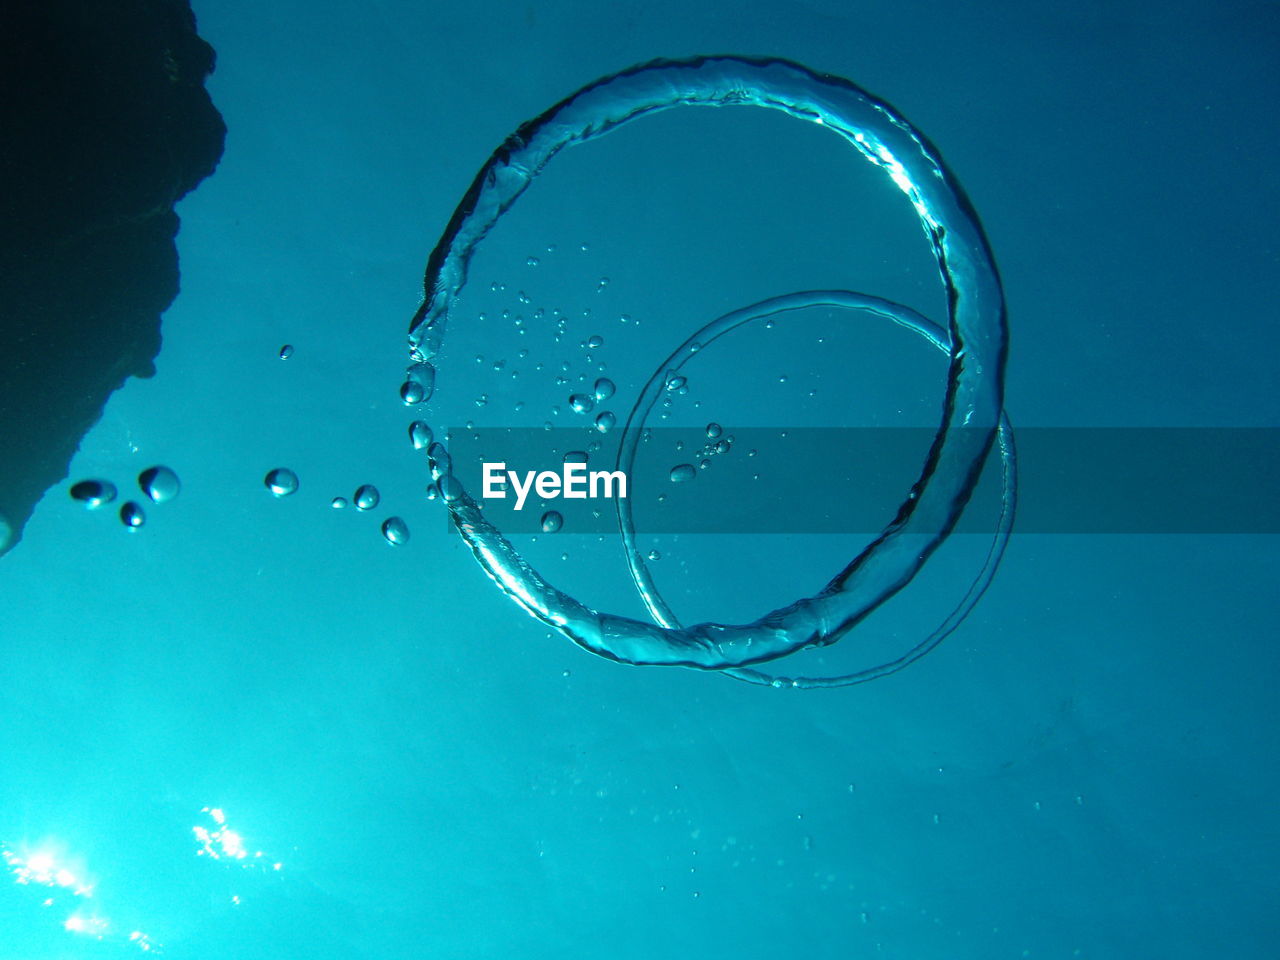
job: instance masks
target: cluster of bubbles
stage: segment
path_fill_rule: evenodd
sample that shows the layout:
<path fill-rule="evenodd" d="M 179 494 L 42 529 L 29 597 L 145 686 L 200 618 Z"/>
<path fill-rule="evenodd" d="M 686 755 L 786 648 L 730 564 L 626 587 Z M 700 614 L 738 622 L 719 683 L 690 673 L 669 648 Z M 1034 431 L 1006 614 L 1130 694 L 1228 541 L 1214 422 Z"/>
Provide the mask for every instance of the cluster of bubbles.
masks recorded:
<path fill-rule="evenodd" d="M 176 473 L 166 466 L 156 465 L 141 472 L 137 478 L 138 487 L 150 502 L 158 505 L 173 500 L 181 492 L 181 483 Z M 116 501 L 118 494 L 117 486 L 110 480 L 99 478 L 89 478 L 73 483 L 69 492 L 72 499 L 80 503 L 88 510 L 99 511 Z M 124 527 L 135 530 L 143 526 L 147 519 L 143 506 L 137 500 L 128 500 L 119 507 L 118 516 Z"/>
<path fill-rule="evenodd" d="M 376 508 L 381 502 L 381 495 L 376 486 L 362 483 L 355 491 L 350 500 L 342 496 L 334 496 L 330 502 L 332 509 L 341 510 L 353 505 L 358 512 L 367 512 Z M 288 468 L 281 467 L 270 470 L 264 477 L 264 485 L 271 495 L 279 499 L 291 496 L 299 490 L 299 480 L 296 473 Z M 381 534 L 390 545 L 399 546 L 407 543 L 410 535 L 407 523 L 400 516 L 390 516 L 381 523 Z M 411 439 L 415 433 L 411 428 Z"/>
<path fill-rule="evenodd" d="M 712 421 L 705 426 L 706 443 L 692 453 L 698 467 L 688 462 L 677 464 L 671 468 L 669 475 L 671 481 L 679 483 L 687 482 L 696 478 L 699 470 L 705 470 L 711 467 L 713 457 L 729 453 L 735 441 L 732 435 L 725 436 L 722 426 Z M 683 452 L 684 446 L 683 441 L 676 441 L 676 452 Z"/>
<path fill-rule="evenodd" d="M 175 498 L 181 490 L 181 483 L 176 473 L 168 466 L 156 465 L 141 472 L 137 479 L 138 487 L 152 504 L 162 504 Z M 115 502 L 118 496 L 118 489 L 112 481 L 100 478 L 87 478 L 72 484 L 69 496 L 89 510 L 97 511 Z M 277 499 L 289 498 L 299 490 L 300 482 L 296 472 L 286 467 L 276 467 L 265 473 L 263 483 L 268 492 Z M 382 536 L 390 544 L 397 546 L 407 544 L 410 535 L 408 525 L 400 516 L 390 516 L 381 523 Z M 142 504 L 134 499 L 121 504 L 118 513 L 120 520 L 127 528 L 136 530 L 146 524 L 147 516 Z M 357 489 L 351 500 L 359 512 L 374 510 L 382 500 L 379 491 L 372 484 L 364 484 Z M 424 422 L 416 421 L 410 428 L 410 439 L 416 449 L 425 447 L 431 443 L 431 430 Z M 280 360 L 289 360 L 294 354 L 293 344 L 285 344 L 277 351 Z M 339 496 L 332 498 L 331 506 L 337 510 L 348 506 L 347 498 Z"/>
<path fill-rule="evenodd" d="M 615 430 L 620 418 L 608 405 L 618 392 L 615 382 L 605 374 L 607 363 L 602 356 L 607 340 L 591 307 L 580 309 L 581 319 L 596 329 L 578 340 L 580 368 L 570 359 L 555 361 L 537 359 L 528 347 L 518 349 L 513 358 L 474 355 L 476 365 L 504 378 L 519 380 L 530 372 L 542 376 L 553 388 L 571 387 L 563 403 L 549 403 L 541 428 L 553 431 L 556 418 L 569 414 L 561 423 L 581 423 L 587 435 L 581 443 L 585 450 L 571 450 L 564 454 L 564 462 L 587 462 L 587 457 L 600 451 L 605 436 Z M 555 307 L 535 306 L 535 297 L 522 288 L 514 291 L 514 304 L 499 300 L 497 309 L 478 311 L 477 320 L 482 323 L 499 319 L 510 323 L 518 336 L 541 332 L 548 332 L 551 346 L 562 345 L 570 335 L 571 312 Z M 416 363 L 409 368 L 399 394 L 406 407 L 419 408 L 434 396 L 436 370 L 430 363 Z M 410 426 L 410 439 L 415 449 L 429 449 L 436 438 L 426 420 L 415 420 Z M 560 532 L 566 521 L 560 511 L 550 510 L 544 514 L 540 526 L 543 533 Z M 488 285 L 489 294 L 512 296 L 508 283 L 494 278 Z M 427 487 L 427 500 L 450 500 L 441 495 L 440 483 L 434 482 Z M 488 408 L 492 395 L 482 392 L 472 397 L 475 408 Z M 611 281 L 602 276 L 594 284 L 594 293 L 603 293 Z M 542 265 L 542 257 L 530 255 L 524 261 L 529 268 Z M 638 325 L 631 315 L 618 314 L 616 323 Z M 525 399 L 516 399 L 513 408 L 517 413 L 527 410 Z M 461 428 L 474 431 L 476 423 L 468 418 Z M 547 244 L 546 254 L 556 253 L 557 245 Z M 591 248 L 584 242 L 577 247 L 585 254 Z"/>

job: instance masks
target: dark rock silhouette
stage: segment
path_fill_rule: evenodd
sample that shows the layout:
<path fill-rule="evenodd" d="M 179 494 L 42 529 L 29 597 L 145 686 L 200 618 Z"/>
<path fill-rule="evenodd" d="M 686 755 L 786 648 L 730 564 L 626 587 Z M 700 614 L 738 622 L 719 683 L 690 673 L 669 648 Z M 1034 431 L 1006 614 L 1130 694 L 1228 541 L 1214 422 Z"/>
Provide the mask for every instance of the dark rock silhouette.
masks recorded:
<path fill-rule="evenodd" d="M 0 554 L 13 545 L 43 492 L 64 477 L 81 437 L 97 420 L 109 395 L 130 376 L 150 377 L 161 340 L 160 317 L 179 291 L 175 203 L 213 171 L 222 153 L 225 127 L 202 84 L 214 65 L 214 50 L 198 36 L 188 0 L 14 0 L 0 7 L 0 267 Z"/>

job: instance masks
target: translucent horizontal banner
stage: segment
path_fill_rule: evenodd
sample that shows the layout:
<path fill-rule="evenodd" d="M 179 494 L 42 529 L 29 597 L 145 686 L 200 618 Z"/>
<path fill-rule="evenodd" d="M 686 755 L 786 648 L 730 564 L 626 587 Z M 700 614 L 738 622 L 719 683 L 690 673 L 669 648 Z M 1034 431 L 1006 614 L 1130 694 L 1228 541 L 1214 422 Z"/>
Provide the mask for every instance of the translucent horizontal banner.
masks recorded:
<path fill-rule="evenodd" d="M 628 497 L 637 533 L 876 533 L 892 522 L 926 464 L 936 432 L 931 428 L 759 428 L 709 424 L 702 428 L 646 428 L 632 471 L 621 471 L 617 462 L 620 427 L 604 432 L 591 428 L 491 428 L 449 433 L 454 475 L 501 531 L 511 533 L 605 534 L 618 531 L 617 499 Z M 1018 487 L 1016 533 L 1280 533 L 1280 428 L 1054 428 L 1032 427 L 1016 429 Z M 999 453 L 992 450 L 978 490 L 956 529 L 961 533 L 992 533 L 999 519 L 1001 478 Z"/>

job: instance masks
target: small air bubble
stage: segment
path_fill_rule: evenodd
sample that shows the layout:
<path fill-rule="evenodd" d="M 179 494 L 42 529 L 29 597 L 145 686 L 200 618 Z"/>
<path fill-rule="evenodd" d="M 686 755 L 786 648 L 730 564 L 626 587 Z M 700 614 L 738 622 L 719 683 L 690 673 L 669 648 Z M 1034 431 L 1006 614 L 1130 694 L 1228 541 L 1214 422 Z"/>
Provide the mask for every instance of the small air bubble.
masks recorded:
<path fill-rule="evenodd" d="M 104 480 L 91 479 L 78 482 L 69 489 L 71 498 L 81 503 L 88 509 L 97 509 L 115 500 L 117 493 L 115 485 L 108 481 Z"/>
<path fill-rule="evenodd" d="M 179 479 L 174 471 L 164 466 L 157 465 L 142 472 L 139 476 L 138 481 L 140 489 L 155 503 L 163 503 L 173 499 L 179 494 L 181 487 Z"/>
<path fill-rule="evenodd" d="M 398 546 L 407 543 L 409 539 L 409 528 L 402 518 L 394 516 L 384 521 L 381 527 L 382 533 L 386 541 L 390 544 Z"/>
<path fill-rule="evenodd" d="M 127 527 L 131 529 L 136 529 L 140 527 L 144 524 L 146 519 L 144 510 L 138 503 L 130 501 L 123 504 L 120 509 L 119 514 L 122 523 Z"/>
<path fill-rule="evenodd" d="M 299 486 L 298 476 L 292 471 L 286 468 L 276 468 L 267 473 L 264 479 L 264 484 L 274 497 L 281 498 L 291 495 L 296 492 Z"/>
<path fill-rule="evenodd" d="M 409 429 L 409 435 L 413 449 L 424 449 L 430 446 L 433 441 L 433 432 L 431 428 L 425 421 L 417 420 L 410 424 Z"/>

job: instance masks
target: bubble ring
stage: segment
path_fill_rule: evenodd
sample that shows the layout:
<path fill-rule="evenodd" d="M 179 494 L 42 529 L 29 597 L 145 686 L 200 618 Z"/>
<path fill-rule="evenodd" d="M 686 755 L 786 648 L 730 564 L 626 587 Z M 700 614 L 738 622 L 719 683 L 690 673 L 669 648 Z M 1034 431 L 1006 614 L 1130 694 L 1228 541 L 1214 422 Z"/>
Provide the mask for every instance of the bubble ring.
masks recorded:
<path fill-rule="evenodd" d="M 689 359 L 729 332 L 747 324 L 794 310 L 826 306 L 862 311 L 904 327 L 944 353 L 950 352 L 947 330 L 904 305 L 848 291 L 811 291 L 772 298 L 726 314 L 702 327 L 662 362 L 640 393 L 627 418 L 614 468 L 632 475 L 646 418 L 665 393 L 666 387 Z M 842 675 L 785 677 L 747 668 L 727 668 L 721 672 L 743 681 L 780 687 L 807 688 L 850 686 L 894 673 L 930 652 L 964 620 L 987 589 L 1004 555 L 1016 512 L 1017 472 L 1014 433 L 1007 415 L 1002 411 L 998 426 L 997 439 L 1002 471 L 1002 494 L 999 518 L 983 563 L 962 598 L 933 631 L 900 656 L 876 665 Z M 680 621 L 658 589 L 642 551 L 638 548 L 631 500 L 619 498 L 614 503 L 626 558 L 634 585 L 654 621 L 663 627 L 680 628 Z"/>
<path fill-rule="evenodd" d="M 597 137 L 630 120 L 676 106 L 755 105 L 821 124 L 850 143 L 866 159 L 884 170 L 913 206 L 935 254 L 947 294 L 949 367 L 942 418 L 921 474 L 890 524 L 817 595 L 801 599 L 743 626 L 708 623 L 673 629 L 596 611 L 550 585 L 512 547 L 453 478 L 447 448 L 438 442 L 429 449 L 433 474 L 440 482 L 453 522 L 488 575 L 527 612 L 593 653 L 628 663 L 723 669 L 763 663 L 812 645 L 833 642 L 905 586 L 949 534 L 968 501 L 995 436 L 1002 406 L 1007 336 L 1003 291 L 986 237 L 969 201 L 935 149 L 892 108 L 843 78 L 821 75 L 784 60 L 708 57 L 682 61 L 654 61 L 597 81 L 517 129 L 479 171 L 428 259 L 424 299 L 410 326 L 411 365 L 408 383 L 427 386 L 408 395 L 428 398 L 450 310 L 466 280 L 467 266 L 476 246 L 560 149 Z"/>

